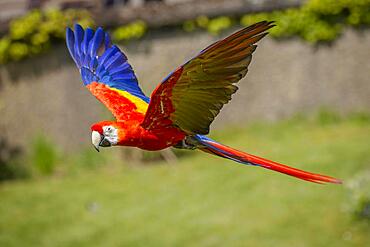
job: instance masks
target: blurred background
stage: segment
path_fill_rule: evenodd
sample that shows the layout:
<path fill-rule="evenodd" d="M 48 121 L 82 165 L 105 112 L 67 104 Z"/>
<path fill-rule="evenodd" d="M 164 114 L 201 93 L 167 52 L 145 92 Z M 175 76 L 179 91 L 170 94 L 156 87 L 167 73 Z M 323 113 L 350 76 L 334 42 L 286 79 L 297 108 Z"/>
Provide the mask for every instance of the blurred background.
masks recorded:
<path fill-rule="evenodd" d="M 368 246 L 370 237 L 370 0 L 202 0 L 0 0 L 0 246 Z M 320 185 L 308 183 L 255 167 L 248 167 L 202 153 L 168 149 L 161 152 L 146 152 L 130 148 L 113 148 L 95 152 L 90 143 L 90 124 L 113 117 L 83 86 L 79 74 L 65 46 L 65 28 L 78 22 L 85 27 L 104 27 L 127 55 L 147 96 L 167 74 L 213 42 L 239 29 L 262 20 L 274 20 L 277 26 L 259 44 L 246 77 L 238 84 L 239 90 L 212 125 L 211 136 L 219 141 L 242 150 L 303 169 L 344 179 L 344 185 Z"/>

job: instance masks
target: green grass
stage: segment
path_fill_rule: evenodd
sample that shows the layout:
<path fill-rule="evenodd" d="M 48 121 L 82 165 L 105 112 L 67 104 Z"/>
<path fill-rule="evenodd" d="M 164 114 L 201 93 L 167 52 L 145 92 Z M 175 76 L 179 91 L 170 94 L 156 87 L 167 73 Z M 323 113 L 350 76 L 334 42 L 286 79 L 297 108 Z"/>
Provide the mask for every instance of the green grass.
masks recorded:
<path fill-rule="evenodd" d="M 347 208 L 352 198 L 346 182 L 370 168 L 370 121 L 357 119 L 328 122 L 304 121 L 298 119 L 274 124 L 255 124 L 245 128 L 235 128 L 216 133 L 214 137 L 226 144 L 272 159 L 304 169 L 338 177 L 344 180 L 344 185 L 319 185 L 306 182 L 256 167 L 248 167 L 202 153 L 184 157 L 176 165 L 122 166 L 107 165 L 94 171 L 72 175 L 5 183 L 0 184 L 0 246 L 303 246 L 366 246 L 370 241 L 370 227 L 367 221 L 356 220 Z"/>

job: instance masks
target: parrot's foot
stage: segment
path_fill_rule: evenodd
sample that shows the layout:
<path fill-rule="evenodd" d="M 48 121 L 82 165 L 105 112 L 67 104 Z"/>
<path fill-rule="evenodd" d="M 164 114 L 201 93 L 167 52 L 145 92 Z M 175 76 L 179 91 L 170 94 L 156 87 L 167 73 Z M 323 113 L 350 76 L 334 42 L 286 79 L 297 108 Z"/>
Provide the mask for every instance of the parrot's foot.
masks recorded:
<path fill-rule="evenodd" d="M 184 139 L 173 146 L 174 147 L 180 149 L 187 149 L 192 150 L 196 149 L 196 146 L 191 144 L 187 142 L 187 138 Z"/>

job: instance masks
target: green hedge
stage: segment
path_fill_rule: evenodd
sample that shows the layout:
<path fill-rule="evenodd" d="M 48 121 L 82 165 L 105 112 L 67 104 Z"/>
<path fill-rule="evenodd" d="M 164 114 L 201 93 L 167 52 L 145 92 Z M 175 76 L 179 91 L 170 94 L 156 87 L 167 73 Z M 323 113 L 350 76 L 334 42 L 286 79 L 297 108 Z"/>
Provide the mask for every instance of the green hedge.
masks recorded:
<path fill-rule="evenodd" d="M 320 42 L 329 42 L 334 40 L 341 34 L 343 27 L 348 26 L 358 27 L 370 25 L 370 0 L 309 0 L 300 7 L 276 11 L 244 15 L 239 19 L 224 16 L 210 19 L 205 16 L 198 17 L 198 19 L 186 21 L 183 26 L 184 30 L 189 32 L 199 29 L 205 29 L 210 33 L 216 35 L 238 23 L 244 26 L 248 26 L 262 20 L 276 21 L 276 27 L 270 30 L 271 36 L 275 38 L 285 38 L 297 36 L 310 43 L 314 44 Z"/>
<path fill-rule="evenodd" d="M 289 9 L 281 11 L 276 11 L 269 13 L 263 13 L 244 16 L 241 20 L 241 24 L 246 26 L 263 19 L 271 20 L 275 20 L 277 26 L 271 30 L 271 36 L 278 38 L 283 38 L 297 36 L 310 43 L 327 42 L 333 41 L 335 39 L 341 34 L 343 27 L 348 26 L 358 27 L 370 25 L 370 0 L 309 0 L 302 7 L 295 9 Z"/>
<path fill-rule="evenodd" d="M 35 10 L 20 18 L 13 20 L 10 24 L 8 33 L 0 39 L 0 65 L 12 61 L 18 61 L 31 56 L 38 54 L 47 50 L 51 47 L 53 43 L 64 42 L 65 36 L 65 30 L 67 26 L 71 26 L 75 23 L 79 23 L 85 27 L 94 27 L 95 23 L 90 13 L 85 10 L 78 10 L 70 9 L 65 11 L 53 10 L 43 12 L 39 10 Z M 113 40 L 119 42 L 141 38 L 145 33 L 147 28 L 145 23 L 141 21 L 136 21 L 126 25 L 120 26 L 113 30 Z"/>
<path fill-rule="evenodd" d="M 200 16 L 194 20 L 185 21 L 182 26 L 184 31 L 189 32 L 197 30 L 205 30 L 214 35 L 218 35 L 219 33 L 236 25 L 247 26 L 262 20 L 275 20 L 276 26 L 270 32 L 272 37 L 279 38 L 299 37 L 308 42 L 314 44 L 321 42 L 329 42 L 335 40 L 341 33 L 345 26 L 361 27 L 370 25 L 370 0 L 309 0 L 300 7 L 283 10 L 245 15 L 240 18 L 234 18 L 223 16 L 211 19 L 205 16 Z M 63 41 L 66 27 L 78 22 L 84 26 L 96 26 L 89 12 L 82 10 L 71 10 L 61 11 L 55 10 L 43 12 L 35 10 L 23 17 L 15 20 L 10 25 L 9 32 L 0 39 L 0 65 L 12 61 L 17 61 L 40 53 L 50 48 L 53 43 Z M 147 25 L 142 21 L 138 21 L 118 27 L 113 30 L 112 35 L 114 41 L 118 42 L 141 38 L 147 32 Z"/>
<path fill-rule="evenodd" d="M 147 30 L 147 26 L 145 22 L 139 20 L 128 24 L 120 26 L 114 29 L 112 33 L 112 38 L 115 42 L 119 42 L 128 41 L 134 39 L 138 39 L 142 37 L 146 32 Z"/>
<path fill-rule="evenodd" d="M 40 53 L 51 47 L 52 43 L 64 40 L 65 30 L 66 27 L 71 25 L 75 22 L 79 22 L 84 26 L 93 26 L 94 23 L 90 15 L 87 11 L 75 10 L 70 10 L 62 11 L 54 10 L 43 12 L 35 10 L 20 18 L 12 21 L 10 24 L 8 33 L 0 39 L 0 63 L 5 63 L 9 61 L 17 61 Z"/>

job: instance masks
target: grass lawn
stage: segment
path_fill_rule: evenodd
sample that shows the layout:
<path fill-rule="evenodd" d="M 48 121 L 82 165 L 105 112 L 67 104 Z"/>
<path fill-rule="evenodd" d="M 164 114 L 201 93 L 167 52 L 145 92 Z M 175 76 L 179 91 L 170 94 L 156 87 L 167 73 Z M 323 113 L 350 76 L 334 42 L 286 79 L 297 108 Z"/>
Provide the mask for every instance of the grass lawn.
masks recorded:
<path fill-rule="evenodd" d="M 241 128 L 233 128 L 215 133 L 214 138 L 228 145 L 306 170 L 329 175 L 343 179 L 344 185 L 320 185 L 302 181 L 257 167 L 246 166 L 201 153 L 184 157 L 175 166 L 162 163 L 150 166 L 128 166 L 106 165 L 102 168 L 73 175 L 34 179 L 0 184 L 0 246 L 277 246 L 324 246 L 370 246 L 370 222 L 355 220 L 347 208 L 351 205 L 351 192 L 348 188 L 348 181 L 370 169 L 370 125 L 368 121 L 344 120 L 337 123 L 320 123 L 313 121 L 292 120 L 273 124 L 256 124 Z M 112 149 L 103 152 L 113 152 L 118 149 Z"/>

